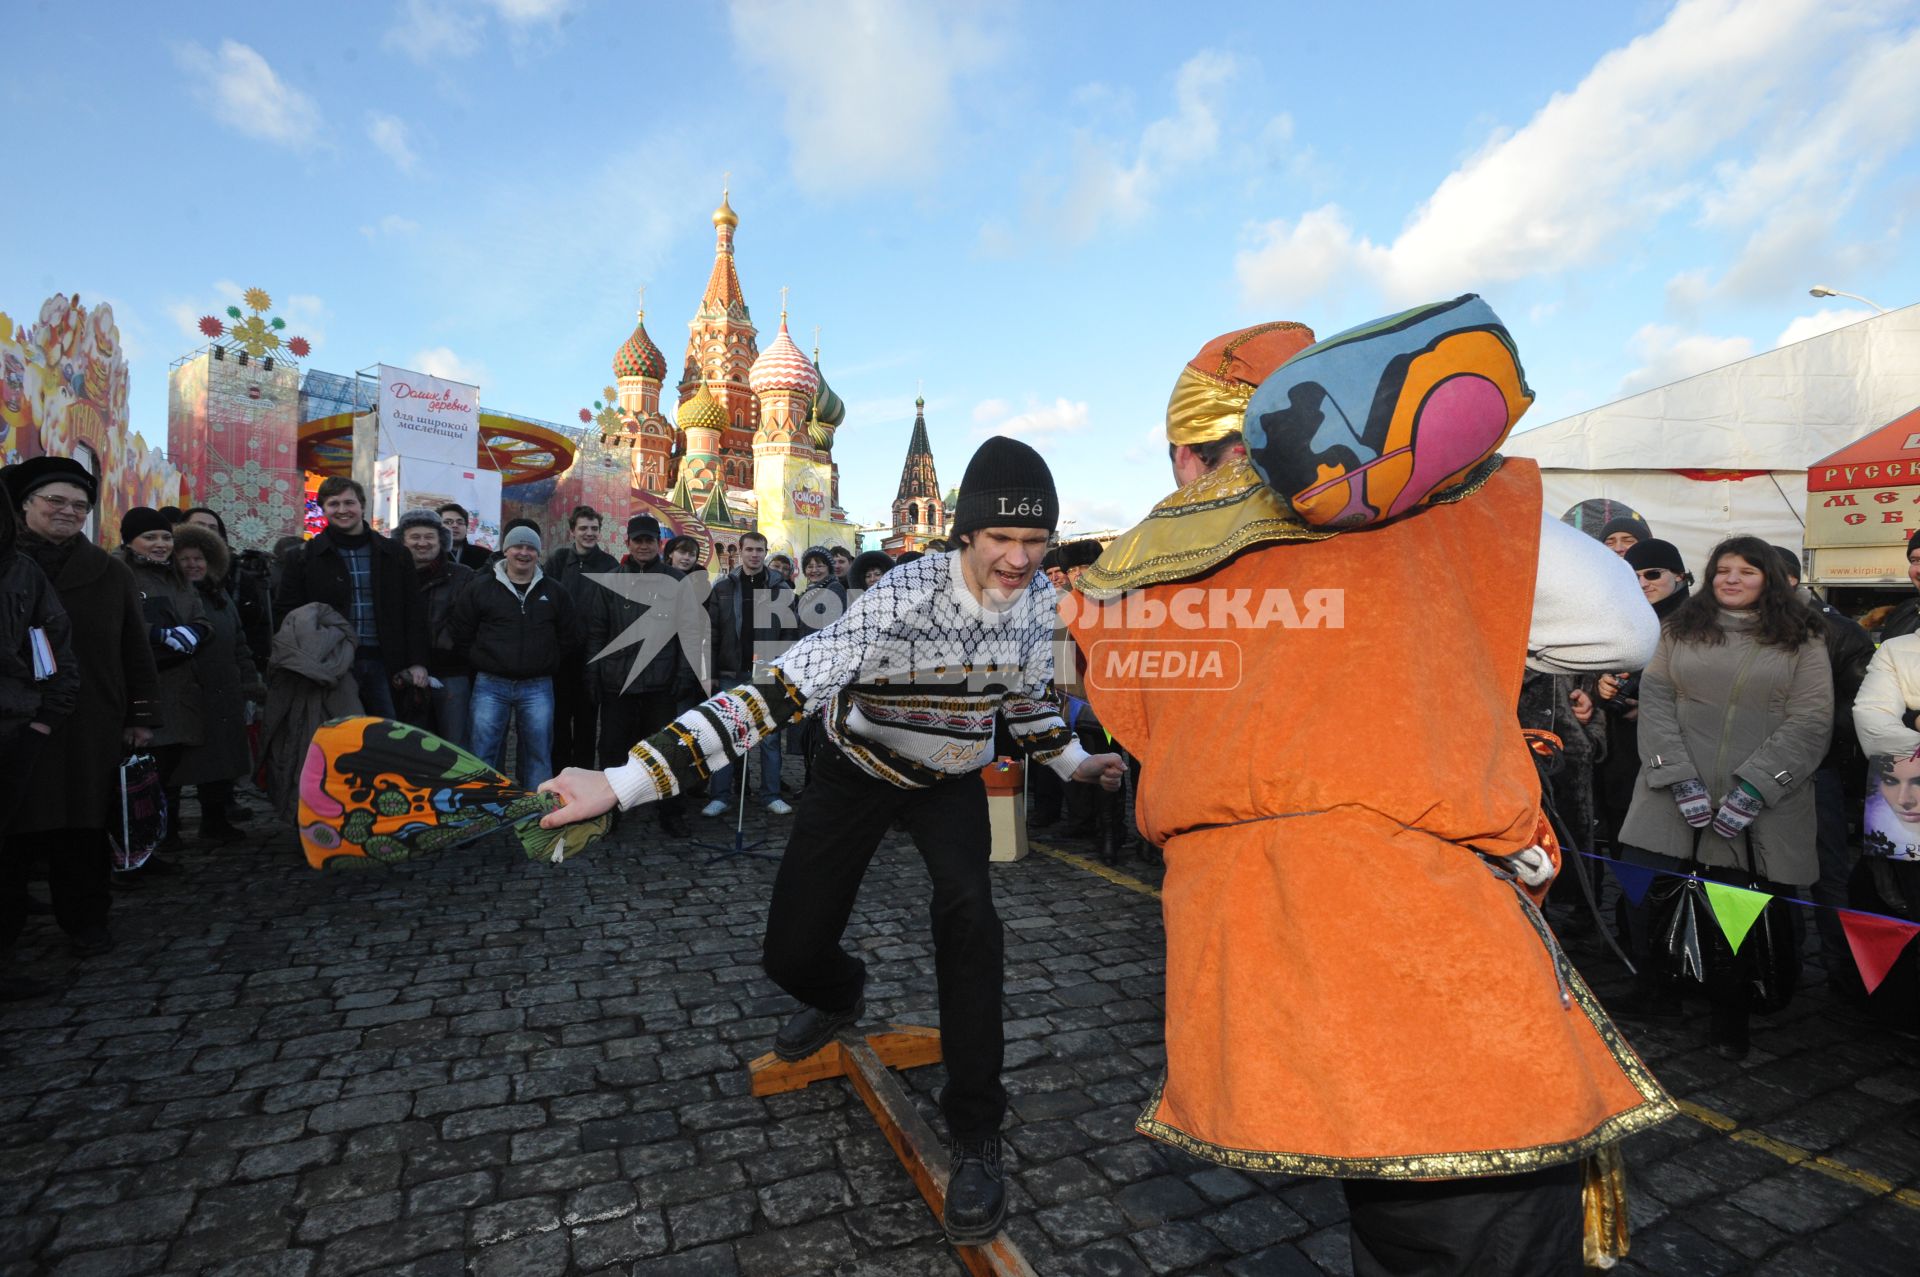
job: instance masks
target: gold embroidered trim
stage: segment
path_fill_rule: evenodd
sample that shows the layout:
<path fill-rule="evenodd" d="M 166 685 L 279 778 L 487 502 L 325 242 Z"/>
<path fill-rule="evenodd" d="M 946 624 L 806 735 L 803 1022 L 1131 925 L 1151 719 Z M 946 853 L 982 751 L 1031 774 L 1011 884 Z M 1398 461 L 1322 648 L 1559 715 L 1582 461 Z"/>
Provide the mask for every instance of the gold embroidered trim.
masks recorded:
<path fill-rule="evenodd" d="M 1372 1157 L 1340 1157 L 1306 1153 L 1251 1150 L 1213 1144 L 1154 1118 L 1167 1084 L 1164 1070 L 1135 1127 L 1140 1133 L 1216 1163 L 1238 1169 L 1340 1178 L 1377 1179 L 1433 1179 L 1522 1173 L 1570 1162 L 1678 1115 L 1677 1105 L 1621 1036 L 1577 972 L 1571 972 L 1570 990 L 1621 1070 L 1646 1102 L 1608 1118 L 1578 1139 L 1531 1147 Z"/>

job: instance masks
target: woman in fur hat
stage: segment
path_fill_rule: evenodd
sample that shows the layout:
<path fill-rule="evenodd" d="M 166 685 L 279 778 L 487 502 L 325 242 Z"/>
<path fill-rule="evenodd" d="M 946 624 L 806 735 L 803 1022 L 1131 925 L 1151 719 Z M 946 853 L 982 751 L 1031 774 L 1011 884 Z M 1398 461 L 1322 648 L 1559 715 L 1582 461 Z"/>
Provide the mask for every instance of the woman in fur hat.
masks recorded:
<path fill-rule="evenodd" d="M 231 842 L 246 832 L 234 822 L 231 807 L 235 782 L 252 773 L 253 761 L 247 730 L 247 703 L 264 704 L 266 691 L 245 638 L 240 608 L 225 588 L 233 558 L 224 540 L 213 530 L 185 521 L 174 528 L 173 562 L 182 578 L 200 595 L 213 630 L 196 657 L 203 712 L 202 741 L 186 749 L 173 779 L 176 786 L 195 785 L 201 814 L 199 836 L 206 841 Z"/>

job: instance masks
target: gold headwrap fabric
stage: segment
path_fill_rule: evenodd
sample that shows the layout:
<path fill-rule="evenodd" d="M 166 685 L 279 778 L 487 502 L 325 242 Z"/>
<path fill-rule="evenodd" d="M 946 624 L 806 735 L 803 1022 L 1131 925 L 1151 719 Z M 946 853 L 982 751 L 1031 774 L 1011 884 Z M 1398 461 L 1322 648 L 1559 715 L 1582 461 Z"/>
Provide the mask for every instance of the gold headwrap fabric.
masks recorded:
<path fill-rule="evenodd" d="M 1238 330 L 1213 339 L 1181 370 L 1167 407 L 1166 430 L 1169 444 L 1195 446 L 1241 432 L 1245 408 L 1257 386 L 1292 355 L 1314 343 L 1314 333 L 1304 325 L 1289 321 L 1277 321 Z"/>

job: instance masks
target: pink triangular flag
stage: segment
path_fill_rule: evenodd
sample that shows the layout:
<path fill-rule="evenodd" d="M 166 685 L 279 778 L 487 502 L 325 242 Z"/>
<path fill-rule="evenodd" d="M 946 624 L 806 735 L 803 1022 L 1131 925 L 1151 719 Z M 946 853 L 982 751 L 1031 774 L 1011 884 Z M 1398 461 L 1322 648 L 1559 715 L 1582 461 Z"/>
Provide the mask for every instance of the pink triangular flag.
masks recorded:
<path fill-rule="evenodd" d="M 1880 985 L 1913 936 L 1920 931 L 1920 925 L 1846 909 L 1838 909 L 1839 918 L 1866 990 L 1870 994 Z"/>

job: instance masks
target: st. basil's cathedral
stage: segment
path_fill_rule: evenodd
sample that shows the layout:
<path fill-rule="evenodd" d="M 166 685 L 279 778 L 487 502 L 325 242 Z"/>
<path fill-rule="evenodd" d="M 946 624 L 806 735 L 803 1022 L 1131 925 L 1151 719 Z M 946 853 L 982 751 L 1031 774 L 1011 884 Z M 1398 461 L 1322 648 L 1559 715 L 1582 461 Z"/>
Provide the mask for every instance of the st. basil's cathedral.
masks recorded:
<path fill-rule="evenodd" d="M 847 409 L 820 371 L 818 347 L 810 359 L 792 339 L 784 299 L 778 334 L 762 351 L 734 262 L 738 217 L 725 196 L 711 217 L 717 235 L 714 263 L 698 310 L 691 320 L 673 422 L 659 408 L 667 359 L 646 330 L 644 309 L 613 359 L 612 401 L 583 416 L 596 428 L 555 493 L 550 512 L 561 518 L 574 497 L 612 516 L 609 528 L 637 509 L 653 507 L 664 523 L 689 532 L 705 531 L 721 564 L 729 563 L 741 532 L 755 530 L 767 537 L 771 550 L 794 558 L 811 545 L 855 545 L 855 530 L 840 502 L 839 469 L 831 450 Z M 937 491 L 921 400 L 886 547 L 896 554 L 945 535 L 948 504 Z M 618 492 L 589 480 L 596 469 L 610 480 L 627 479 L 633 494 L 623 503 Z"/>

